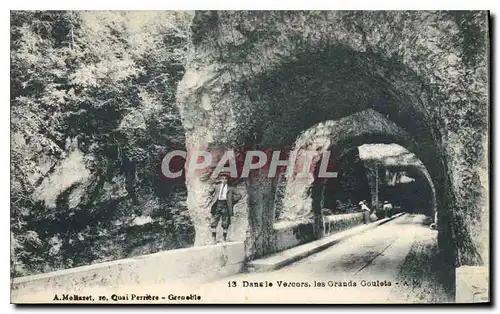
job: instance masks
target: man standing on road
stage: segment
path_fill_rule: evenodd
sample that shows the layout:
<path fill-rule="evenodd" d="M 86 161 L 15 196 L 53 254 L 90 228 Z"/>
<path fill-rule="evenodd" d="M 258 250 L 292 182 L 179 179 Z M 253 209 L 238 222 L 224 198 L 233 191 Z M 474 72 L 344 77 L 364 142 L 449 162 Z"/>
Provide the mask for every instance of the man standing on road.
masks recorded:
<path fill-rule="evenodd" d="M 391 217 L 392 215 L 392 208 L 393 210 L 392 204 L 387 201 L 384 201 L 383 209 L 384 211 L 385 217 Z"/>
<path fill-rule="evenodd" d="M 370 218 L 369 218 L 371 210 L 368 207 L 365 203 L 364 201 L 360 201 L 359 204 L 361 208 L 361 210 L 363 214 L 364 219 L 364 223 L 367 224 L 370 222 Z"/>
<path fill-rule="evenodd" d="M 241 199 L 241 195 L 236 190 L 236 189 L 228 184 L 228 174 L 220 174 L 219 177 L 220 183 L 216 185 L 209 207 L 212 215 L 210 225 L 214 244 L 217 243 L 216 238 L 216 229 L 220 220 L 222 220 L 223 238 L 224 243 L 227 239 L 227 232 L 231 222 L 231 218 L 233 215 L 233 206 Z"/>

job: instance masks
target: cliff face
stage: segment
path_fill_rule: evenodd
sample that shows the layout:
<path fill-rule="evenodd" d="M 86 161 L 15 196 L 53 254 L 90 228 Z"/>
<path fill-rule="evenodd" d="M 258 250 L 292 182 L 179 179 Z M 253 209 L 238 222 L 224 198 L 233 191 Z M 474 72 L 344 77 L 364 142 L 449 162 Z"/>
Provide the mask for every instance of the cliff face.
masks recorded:
<path fill-rule="evenodd" d="M 185 129 L 188 150 L 196 147 L 291 148 L 300 133 L 320 122 L 342 118 L 366 109 L 372 109 L 405 131 L 417 145 L 408 148 L 425 164 L 435 185 L 436 191 L 441 248 L 448 251 L 456 265 L 486 263 L 488 251 L 488 163 L 487 159 L 488 91 L 487 55 L 488 49 L 488 21 L 486 12 L 327 12 L 319 11 L 225 12 L 196 12 L 192 27 L 193 34 L 185 75 L 178 88 L 179 107 Z M 249 223 L 246 239 L 250 245 L 248 254 L 255 256 L 265 251 L 271 227 L 275 180 L 256 175 L 247 182 Z M 188 206 L 195 221 L 197 233 L 196 243 L 201 244 L 205 231 L 205 218 L 197 218 L 196 210 L 205 199 L 210 183 L 197 178 L 188 180 Z"/>
<path fill-rule="evenodd" d="M 12 276 L 22 276 L 79 266 L 192 245 L 193 229 L 184 203 L 186 191 L 184 183 L 163 180 L 158 169 L 165 152 L 184 147 L 184 133 L 176 105 L 175 93 L 177 85 L 184 73 L 184 65 L 192 15 L 188 11 L 11 11 L 11 48 L 11 188 Z"/>

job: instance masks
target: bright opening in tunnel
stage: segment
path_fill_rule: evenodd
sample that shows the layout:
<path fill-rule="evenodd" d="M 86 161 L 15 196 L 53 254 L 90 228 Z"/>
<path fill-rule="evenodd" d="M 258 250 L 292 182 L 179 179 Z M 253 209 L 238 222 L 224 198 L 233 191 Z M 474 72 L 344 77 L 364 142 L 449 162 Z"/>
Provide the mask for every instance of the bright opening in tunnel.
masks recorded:
<path fill-rule="evenodd" d="M 386 201 L 399 208 L 400 211 L 415 213 L 420 213 L 432 217 L 436 209 L 434 185 L 424 164 L 419 160 L 417 156 L 398 144 L 365 144 L 358 147 L 359 158 L 364 164 L 371 189 L 371 203 L 378 208 Z"/>
<path fill-rule="evenodd" d="M 278 178 L 275 182 L 276 188 L 274 198 L 274 221 L 303 221 L 319 220 L 325 215 L 360 212 L 359 202 L 364 201 L 376 210 L 386 201 L 396 202 L 398 209 L 425 214 L 430 217 L 430 221 L 436 221 L 437 195 L 431 175 L 423 161 L 420 160 L 419 145 L 401 128 L 376 111 L 368 109 L 340 119 L 321 122 L 314 125 L 300 134 L 294 144 L 294 151 L 298 154 L 312 151 L 317 152 L 312 165 L 314 169 L 307 180 L 298 180 L 292 176 Z M 322 178 L 317 175 L 318 165 L 322 164 L 323 152 L 330 151 L 329 163 L 333 163 L 333 170 L 338 172 L 337 178 Z M 379 181 L 375 180 L 378 175 Z"/>
<path fill-rule="evenodd" d="M 393 144 L 366 144 L 348 149 L 338 157 L 336 168 L 338 172 L 338 177 L 324 180 L 320 183 L 319 193 L 312 195 L 312 203 L 319 203 L 320 211 L 311 210 L 314 214 L 331 215 L 359 212 L 358 202 L 365 201 L 377 212 L 383 208 L 384 201 L 390 203 L 395 208 L 393 213 L 400 212 L 417 213 L 427 215 L 430 221 L 434 220 L 436 205 L 434 185 L 424 164 L 416 156 L 401 145 Z M 286 177 L 283 173 L 278 180 L 275 197 L 275 221 L 283 221 L 282 213 L 286 210 L 284 206 L 290 205 L 285 202 L 287 183 Z M 380 219 L 384 214 L 378 214 Z"/>

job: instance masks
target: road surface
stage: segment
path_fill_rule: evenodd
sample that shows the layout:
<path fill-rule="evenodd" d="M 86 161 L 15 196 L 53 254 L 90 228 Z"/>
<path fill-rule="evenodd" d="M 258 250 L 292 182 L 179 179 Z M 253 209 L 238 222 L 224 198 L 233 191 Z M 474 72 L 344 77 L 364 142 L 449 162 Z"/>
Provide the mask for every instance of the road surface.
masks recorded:
<path fill-rule="evenodd" d="M 245 300 L 258 302 L 287 301 L 293 298 L 298 302 L 313 300 L 319 303 L 367 303 L 443 302 L 452 301 L 435 281 L 436 277 L 423 271 L 432 269 L 430 264 L 435 257 L 431 248 L 435 248 L 437 233 L 424 224 L 425 215 L 407 215 L 345 240 L 321 252 L 276 271 L 265 273 L 240 274 L 212 283 L 213 287 L 219 287 L 225 284 L 229 286 L 237 284 L 230 293 L 240 292 Z M 274 287 L 254 288 L 260 284 L 267 285 L 271 283 Z M 285 283 L 289 286 L 293 285 L 298 287 L 284 287 Z"/>
<path fill-rule="evenodd" d="M 116 293 L 118 295 L 145 294 L 172 295 L 201 297 L 200 302 L 218 303 L 223 302 L 242 303 L 246 302 L 259 303 L 303 302 L 322 303 L 403 303 L 452 302 L 451 293 L 442 288 L 436 277 L 436 242 L 437 232 L 424 225 L 425 216 L 421 215 L 406 214 L 380 226 L 342 241 L 323 251 L 275 271 L 262 273 L 243 273 L 210 282 L 200 283 L 186 281 L 160 285 L 118 287 L 113 289 L 104 287 L 92 288 L 85 292 L 96 295 Z M 37 295 L 39 300 L 45 299 L 49 296 Z M 165 303 L 174 301 L 166 297 Z"/>

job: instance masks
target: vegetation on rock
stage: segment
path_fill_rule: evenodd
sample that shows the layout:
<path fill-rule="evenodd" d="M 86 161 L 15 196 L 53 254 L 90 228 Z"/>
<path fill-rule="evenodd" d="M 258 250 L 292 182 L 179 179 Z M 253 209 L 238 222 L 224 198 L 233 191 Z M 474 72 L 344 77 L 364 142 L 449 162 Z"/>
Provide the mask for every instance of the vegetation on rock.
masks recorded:
<path fill-rule="evenodd" d="M 11 15 L 11 126 L 12 155 L 11 170 L 11 259 L 13 276 L 22 276 L 192 245 L 194 231 L 186 210 L 186 189 L 183 180 L 165 182 L 158 170 L 165 151 L 184 148 L 184 132 L 175 104 L 176 87 L 184 72 L 191 15 L 185 12 L 158 12 L 13 11 Z"/>

